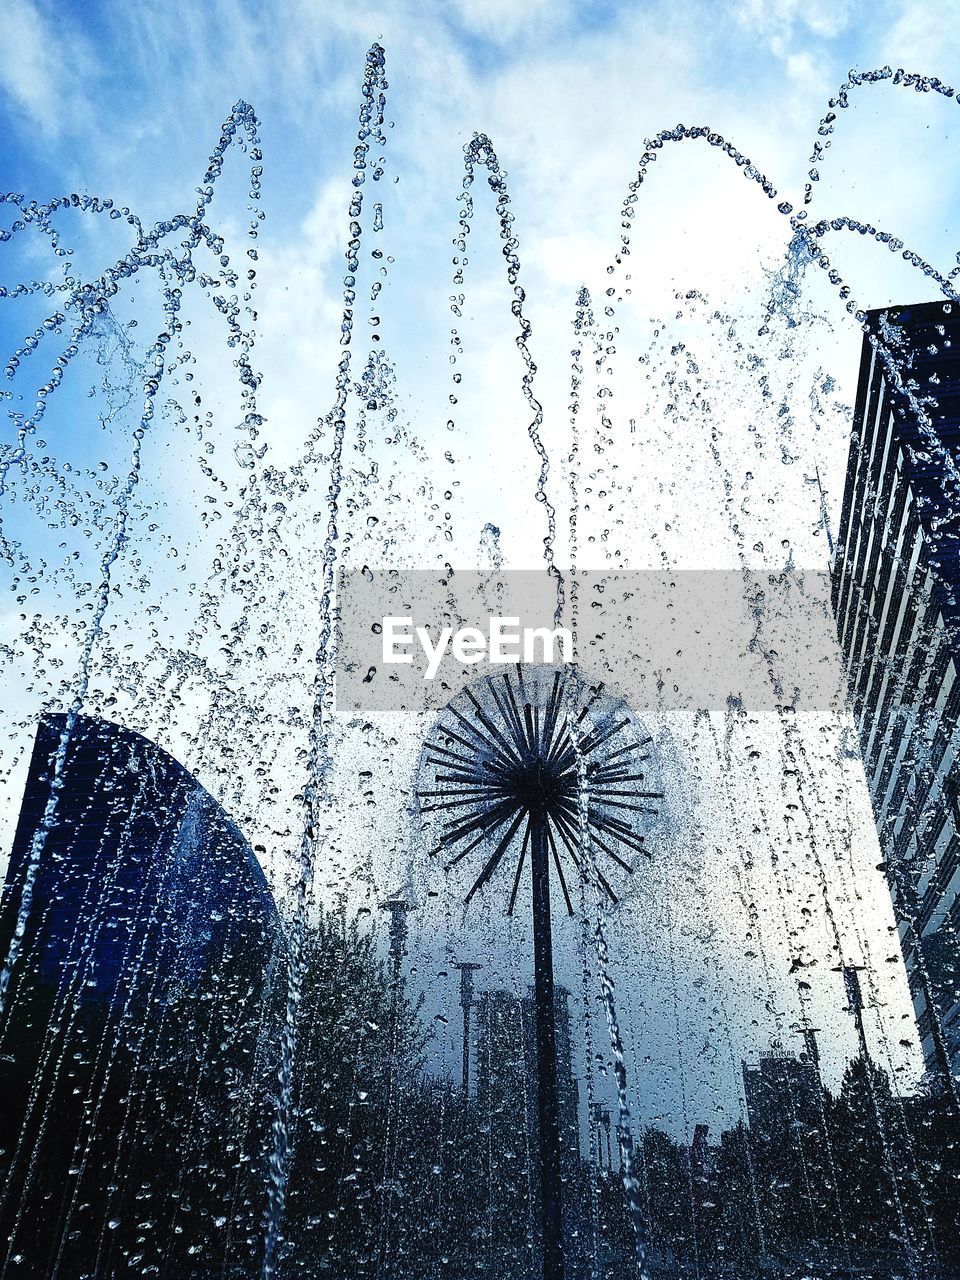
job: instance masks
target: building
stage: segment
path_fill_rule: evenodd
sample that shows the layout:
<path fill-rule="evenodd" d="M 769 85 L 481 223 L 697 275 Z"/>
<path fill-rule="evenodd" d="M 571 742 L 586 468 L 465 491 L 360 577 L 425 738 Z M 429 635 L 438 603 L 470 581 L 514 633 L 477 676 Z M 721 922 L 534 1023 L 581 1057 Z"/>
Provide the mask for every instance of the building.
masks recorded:
<path fill-rule="evenodd" d="M 534 1234 L 539 1228 L 539 1214 L 533 1208 L 539 1203 L 537 1073 L 534 996 L 532 990 L 525 997 L 506 991 L 487 990 L 480 993 L 476 1005 L 476 1110 L 489 1144 L 487 1195 L 496 1217 L 501 1247 L 511 1254 L 515 1273 L 520 1275 L 535 1246 Z M 578 1233 L 582 1197 L 578 1082 L 573 1073 L 569 994 L 563 987 L 555 987 L 555 1016 L 557 1051 L 557 1081 L 562 1180 L 564 1187 L 564 1226 L 569 1257 L 575 1254 L 573 1239 Z"/>
<path fill-rule="evenodd" d="M 538 1146 L 538 1118 L 536 1092 L 537 1069 L 534 995 L 532 990 L 523 998 L 507 991 L 483 991 L 477 1003 L 477 1100 L 495 1114 L 512 1115 L 511 1123 L 534 1152 Z M 580 1162 L 579 1088 L 573 1070 L 571 1025 L 568 993 L 563 987 L 555 987 L 555 1020 L 557 1051 L 557 1082 L 561 1147 L 573 1167 Z"/>
<path fill-rule="evenodd" d="M 960 684 L 956 679 L 960 628 L 960 336 L 960 308 L 939 302 L 870 313 L 864 341 L 841 518 L 832 568 L 832 600 L 862 754 L 925 1057 L 931 1079 L 949 1090 L 960 1069 L 960 771 L 957 761 Z M 892 354 L 902 374 L 891 375 L 876 342 Z"/>
<path fill-rule="evenodd" d="M 6 955 L 18 925 L 25 925 L 0 1028 L 0 1088 L 3 1092 L 0 1236 L 25 1275 L 142 1273 L 173 1278 L 195 1274 L 195 1256 L 203 1258 L 205 1274 L 257 1269 L 267 1173 L 263 1156 L 272 1112 L 268 1100 L 276 1035 L 271 1027 L 284 942 L 274 901 L 253 852 L 234 824 L 187 770 L 149 740 L 105 721 L 80 716 L 67 736 L 67 717 L 52 714 L 39 724 L 0 909 L 0 955 Z M 29 911 L 21 911 L 31 864 L 36 871 Z M 59 789 L 54 786 L 54 760 L 66 737 Z"/>
<path fill-rule="evenodd" d="M 825 1226 L 826 1197 L 821 1189 L 829 1185 L 824 1165 L 824 1100 L 818 1066 L 807 1054 L 796 1057 L 775 1041 L 768 1052 L 762 1053 L 756 1066 L 742 1065 L 742 1076 L 749 1130 L 749 1143 L 753 1184 L 758 1190 L 767 1242 L 776 1236 L 782 1248 L 794 1248 L 804 1240 L 820 1240 Z"/>
<path fill-rule="evenodd" d="M 761 1141 L 772 1141 L 799 1131 L 807 1132 L 819 1123 L 821 1106 L 821 1084 L 816 1064 L 806 1055 L 796 1057 L 784 1051 L 782 1045 L 774 1044 L 769 1052 L 761 1054 L 757 1066 L 753 1067 L 743 1064 L 742 1070 L 745 1100 L 750 1132 Z"/>

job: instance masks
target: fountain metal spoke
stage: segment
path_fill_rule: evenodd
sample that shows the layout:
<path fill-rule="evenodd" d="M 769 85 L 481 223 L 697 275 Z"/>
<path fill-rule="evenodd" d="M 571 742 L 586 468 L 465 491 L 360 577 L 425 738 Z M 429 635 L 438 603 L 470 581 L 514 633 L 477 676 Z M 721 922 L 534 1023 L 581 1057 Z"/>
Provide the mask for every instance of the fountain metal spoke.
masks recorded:
<path fill-rule="evenodd" d="M 500 674 L 482 677 L 453 698 L 442 713 L 421 757 L 421 785 L 416 794 L 423 815 L 448 814 L 439 831 L 439 847 L 447 852 L 446 867 L 452 871 L 489 842 L 490 848 L 464 896 L 470 902 L 488 884 L 503 861 L 510 857 L 514 872 L 508 910 L 513 911 L 532 823 L 542 820 L 549 854 L 548 873 L 555 876 L 566 900 L 570 897 L 563 862 L 574 867 L 579 877 L 595 873 L 580 853 L 592 843 L 624 874 L 632 872 L 631 856 L 647 854 L 641 831 L 655 817 L 663 795 L 645 769 L 651 737 L 642 731 L 629 708 L 599 683 L 588 683 L 570 669 L 519 665 Z M 605 879 L 602 887 L 612 902 L 617 896 Z"/>
<path fill-rule="evenodd" d="M 618 864 L 625 873 L 633 875 L 635 869 L 621 857 L 616 851 L 606 844 L 604 840 L 596 831 L 593 835 L 593 842 L 616 863 Z"/>
<path fill-rule="evenodd" d="M 512 763 L 517 759 L 513 747 L 485 713 L 472 690 L 466 688 L 464 692 L 474 707 L 478 719 L 491 735 L 503 748 L 507 753 L 508 758 Z"/>
<path fill-rule="evenodd" d="M 568 915 L 573 916 L 573 908 L 562 865 L 558 852 L 552 829 L 547 827 L 547 839 L 553 862 L 563 893 Z"/>
<path fill-rule="evenodd" d="M 609 797 L 613 795 L 630 795 L 621 791 L 620 793 L 606 793 L 600 797 L 598 802 L 605 807 L 616 809 L 622 809 L 637 813 L 658 812 L 655 810 L 650 810 L 644 805 L 632 801 L 613 799 Z M 651 795 L 649 793 L 637 793 L 638 798 Z"/>
<path fill-rule="evenodd" d="M 605 765 L 609 765 L 611 761 L 629 752 L 641 750 L 645 746 L 650 745 L 652 741 L 651 737 L 646 737 L 639 743 L 629 743 L 622 746 L 615 751 L 609 752 L 605 758 Z M 637 762 L 647 761 L 649 757 L 644 754 L 635 756 Z M 595 764 L 587 767 L 603 767 Z"/>
<path fill-rule="evenodd" d="M 457 865 L 498 828 L 503 826 L 510 818 L 513 807 L 509 801 L 505 801 L 491 810 L 483 813 L 467 822 L 450 824 L 445 834 L 443 843 L 449 846 L 457 843 L 466 836 L 471 835 L 475 837 L 446 864 L 448 870 Z"/>
<path fill-rule="evenodd" d="M 465 897 L 465 902 L 469 903 L 474 895 L 491 877 L 500 863 L 507 848 L 517 831 L 526 814 L 521 811 L 516 814 L 507 831 L 497 846 L 475 882 Z"/>
<path fill-rule="evenodd" d="M 615 736 L 629 725 L 629 720 L 625 719 L 617 724 L 605 730 L 588 735 L 580 744 L 580 751 L 583 756 L 589 756 L 601 745 Z"/>
<path fill-rule="evenodd" d="M 592 817 L 592 825 L 615 838 L 636 852 L 645 853 L 645 848 L 642 838 L 634 834 L 633 829 L 613 817 L 594 813 Z"/>
<path fill-rule="evenodd" d="M 582 708 L 578 714 L 576 722 L 578 725 L 583 722 L 590 710 L 603 694 L 604 686 L 602 682 L 590 689 L 590 698 Z"/>
<path fill-rule="evenodd" d="M 516 748 L 522 753 L 524 746 L 522 727 L 514 704 L 510 698 L 502 695 L 497 682 L 490 677 L 488 684 L 491 695 L 502 718 L 513 736 Z M 509 677 L 503 676 L 504 680 L 509 681 Z M 508 683 L 507 693 L 511 693 Z"/>
<path fill-rule="evenodd" d="M 526 744 L 524 735 L 522 718 L 509 675 L 505 673 L 503 677 L 505 695 L 509 704 L 511 721 L 515 728 L 518 744 L 522 750 Z"/>
<path fill-rule="evenodd" d="M 645 781 L 645 774 L 641 773 L 631 774 L 618 771 L 597 770 L 592 771 L 588 768 L 587 772 L 588 780 L 595 785 L 599 784 L 605 787 L 609 784 L 636 781 L 641 782 Z M 663 793 L 657 793 L 662 798 Z"/>
<path fill-rule="evenodd" d="M 517 895 L 523 870 L 525 863 L 526 855 L 530 840 L 530 830 L 528 825 L 525 831 L 518 860 L 507 912 L 508 917 L 513 915 Z"/>

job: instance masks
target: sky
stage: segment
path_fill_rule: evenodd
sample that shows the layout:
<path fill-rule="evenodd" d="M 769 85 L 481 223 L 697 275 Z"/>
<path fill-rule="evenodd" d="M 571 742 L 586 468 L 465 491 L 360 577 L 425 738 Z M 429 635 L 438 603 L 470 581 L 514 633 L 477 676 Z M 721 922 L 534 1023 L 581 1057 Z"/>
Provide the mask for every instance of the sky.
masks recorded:
<path fill-rule="evenodd" d="M 852 67 L 903 66 L 950 78 L 958 38 L 936 5 L 751 3 L 722 5 L 397 4 L 361 6 L 293 4 L 45 5 L 15 0 L 7 5 L 0 81 L 6 187 L 39 196 L 74 189 L 109 195 L 150 223 L 181 207 L 199 180 L 220 124 L 238 98 L 251 102 L 260 118 L 265 157 L 259 335 L 271 439 L 282 448 L 302 439 L 316 418 L 317 371 L 332 360 L 323 338 L 339 310 L 340 235 L 358 82 L 365 48 L 376 38 L 386 47 L 400 248 L 394 289 L 421 301 L 417 344 L 404 334 L 401 348 L 420 387 L 433 370 L 425 356 L 446 319 L 436 294 L 436 266 L 449 244 L 462 145 L 478 128 L 490 136 L 509 172 L 534 330 L 545 329 L 540 360 L 550 358 L 555 318 L 568 322 L 573 291 L 607 266 L 619 232 L 618 210 L 648 135 L 678 122 L 711 124 L 754 161 L 795 204 L 826 102 Z M 955 104 L 884 87 L 859 91 L 841 120 L 816 196 L 819 216 L 859 216 L 894 232 L 929 260 L 952 264 L 956 251 L 947 217 L 955 192 L 941 159 L 954 125 Z M 782 248 L 786 230 L 775 209 L 705 147 L 685 145 L 659 157 L 639 215 L 644 294 L 658 303 L 672 286 L 726 287 Z M 847 233 L 829 246 L 841 271 L 855 275 L 854 296 L 869 307 L 901 300 L 912 285 L 906 267 Z M 927 179 L 935 182 L 937 199 L 916 200 Z M 850 327 L 837 338 L 855 352 L 858 336 Z"/>
<path fill-rule="evenodd" d="M 347 218 L 364 54 L 374 40 L 384 45 L 388 84 L 383 179 L 365 186 L 364 248 L 382 245 L 383 259 L 361 261 L 358 312 L 382 334 L 393 419 L 360 421 L 352 399 L 338 553 L 347 568 L 485 568 L 492 527 L 506 568 L 539 568 L 546 531 L 511 304 L 490 196 L 476 183 L 461 319 L 451 315 L 464 148 L 477 130 L 489 136 L 507 173 L 545 450 L 559 564 L 569 564 L 571 482 L 579 514 L 578 565 L 599 571 L 828 569 L 826 526 L 837 527 L 862 335 L 823 272 L 801 263 L 799 300 L 761 333 L 792 235 L 781 202 L 800 209 L 819 123 L 851 68 L 901 67 L 960 84 L 960 33 L 936 3 L 569 4 L 565 3 L 203 4 L 44 3 L 6 0 L 0 55 L 1 189 L 41 200 L 72 191 L 108 197 L 149 225 L 192 207 L 222 123 L 241 100 L 257 112 L 264 167 L 254 295 L 238 290 L 241 316 L 255 328 L 263 457 L 256 462 L 279 532 L 236 600 L 203 601 L 224 580 L 223 541 L 257 561 L 256 535 L 231 543 L 249 491 L 235 356 L 208 304 L 187 301 L 190 330 L 161 415 L 147 438 L 87 705 L 151 734 L 195 772 L 248 831 L 282 899 L 299 839 L 326 514 L 324 459 L 338 363 Z M 620 946 L 637 1007 L 677 969 L 691 976 L 683 1016 L 702 1033 L 703 1000 L 734 1024 L 745 1057 L 788 1035 L 799 1013 L 787 962 L 797 929 L 818 977 L 828 1068 L 835 1080 L 851 1047 L 815 872 L 785 814 L 782 742 L 768 707 L 714 709 L 729 751 L 742 733 L 742 768 L 725 770 L 691 692 L 659 727 L 678 782 L 662 858 Z M 162 325 L 156 286 L 143 275 L 125 287 L 64 380 L 26 467 L 4 493 L 3 532 L 17 543 L 3 612 L 7 665 L 3 774 L 9 830 L 35 716 L 75 690 L 84 631 L 129 463 L 139 401 L 125 379 Z M 946 274 L 957 259 L 957 101 L 884 83 L 851 90 L 820 166 L 809 219 L 853 217 L 892 233 Z M 877 972 L 875 1034 L 909 1088 L 919 1072 L 907 997 L 865 791 L 839 692 L 829 711 L 810 709 L 811 770 L 828 801 L 820 839 L 848 922 L 845 947 Z M 420 868 L 409 803 L 421 725 L 369 715 L 338 724 L 339 761 L 324 887 L 372 907 Z M 823 244 L 858 304 L 868 308 L 933 297 L 932 286 L 888 249 L 850 231 L 834 231 Z M 632 209 L 629 257 L 615 265 L 627 192 L 649 137 L 678 124 L 711 126 L 750 159 L 778 191 L 773 199 L 703 140 L 663 147 Z M 71 269 L 90 280 L 130 247 L 127 222 L 63 211 L 57 218 Z M 471 934 L 447 900 L 424 904 L 420 972 L 438 1011 L 449 998 L 449 961 Z M 235 264 L 249 270 L 246 164 L 230 150 L 209 213 Z M 64 265 L 41 235 L 18 233 L 0 248 L 0 283 L 54 278 Z M 50 311 L 44 294 L 6 302 L 0 332 L 6 358 Z M 598 322 L 582 341 L 581 434 L 571 428 L 573 318 L 585 284 Z M 778 830 L 756 854 L 757 894 L 737 879 L 743 846 L 769 820 Z M 635 1010 L 637 1056 L 655 1058 L 672 1034 Z M 9 384 L 11 412 L 24 412 L 39 384 L 28 355 Z M 719 1066 L 690 1095 L 728 1117 L 732 1104 Z M 670 653 L 648 652 L 633 673 L 643 688 L 669 684 Z M 769 955 L 750 944 L 752 897 L 768 913 Z M 522 942 L 498 952 L 504 973 L 522 967 Z M 768 966 L 780 973 L 775 1014 L 763 992 Z M 760 792 L 768 807 L 749 824 L 742 808 Z M 726 883 L 730 898 L 703 903 L 708 883 Z M 680 902 L 681 927 L 664 922 L 663 902 Z M 353 377 L 375 348 L 358 336 Z M 768 865 L 773 847 L 787 859 L 784 881 Z M 370 224 L 372 198 L 383 203 L 383 232 Z"/>

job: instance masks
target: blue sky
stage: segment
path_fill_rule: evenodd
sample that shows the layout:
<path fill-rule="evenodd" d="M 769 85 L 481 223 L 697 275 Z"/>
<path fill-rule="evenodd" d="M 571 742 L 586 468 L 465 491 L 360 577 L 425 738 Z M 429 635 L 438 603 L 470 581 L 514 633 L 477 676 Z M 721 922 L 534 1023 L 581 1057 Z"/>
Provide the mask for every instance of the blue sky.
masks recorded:
<path fill-rule="evenodd" d="M 960 59 L 957 34 L 935 3 L 802 4 L 789 0 L 750 0 L 737 4 L 442 3 L 357 6 L 299 3 L 50 4 L 12 0 L 5 7 L 0 77 L 4 186 L 37 197 L 76 190 L 108 195 L 151 222 L 187 205 L 223 121 L 238 98 L 252 103 L 260 117 L 265 156 L 263 252 L 274 255 L 261 272 L 260 325 L 267 407 L 275 410 L 272 438 L 302 438 L 315 416 L 321 330 L 338 307 L 342 222 L 364 49 L 376 38 L 386 46 L 393 160 L 401 177 L 393 226 L 403 238 L 395 289 L 423 293 L 419 343 L 399 334 L 418 395 L 429 375 L 423 351 L 444 332 L 440 271 L 455 215 L 461 146 L 477 128 L 490 134 L 509 173 L 532 311 L 544 332 L 541 360 L 556 346 L 553 317 L 568 319 L 577 283 L 600 276 L 617 242 L 620 202 L 649 134 L 678 122 L 707 123 L 737 143 L 794 203 L 801 191 L 819 118 L 850 67 L 903 66 L 950 78 Z M 886 87 L 858 91 L 842 118 L 817 196 L 820 215 L 851 214 L 887 227 L 934 261 L 952 263 L 958 246 L 945 212 L 955 204 L 956 179 L 943 157 L 960 121 L 955 104 Z M 682 156 L 663 155 L 640 208 L 646 290 L 667 284 L 725 290 L 762 258 L 774 264 L 787 238 L 787 226 L 718 157 L 684 146 Z M 835 253 L 866 306 L 901 300 L 914 287 L 907 273 L 878 248 L 865 250 L 846 237 Z M 112 256 L 99 227 L 76 232 L 77 251 L 100 264 Z M 235 224 L 241 208 L 225 196 L 217 213 Z M 856 333 L 846 329 L 847 353 L 855 362 Z M 295 327 L 285 292 L 298 293 Z"/>
<path fill-rule="evenodd" d="M 551 310 L 575 279 L 599 270 L 616 242 L 619 204 L 648 134 L 678 122 L 709 123 L 751 156 L 791 200 L 800 192 L 818 119 L 849 68 L 892 64 L 950 78 L 960 56 L 956 33 L 935 3 L 802 4 L 789 0 L 747 0 L 738 4 L 459 3 L 355 6 L 301 3 L 46 4 L 12 0 L 5 7 L 0 83 L 4 185 L 38 197 L 74 189 L 112 196 L 150 222 L 184 206 L 202 172 L 221 121 L 240 97 L 253 104 L 261 120 L 266 160 L 263 245 L 302 245 L 304 261 L 284 261 L 292 284 L 336 297 L 340 246 L 333 214 L 344 209 L 358 79 L 367 44 L 379 38 L 387 48 L 393 150 L 409 202 L 400 214 L 407 224 L 415 210 L 424 269 L 447 241 L 462 144 L 476 128 L 491 134 L 509 171 L 533 302 Z M 888 227 L 929 257 L 952 261 L 956 249 L 942 211 L 952 206 L 956 184 L 936 147 L 954 132 L 955 106 L 887 88 L 861 91 L 843 117 L 819 192 L 821 214 L 852 213 Z M 728 275 L 783 241 L 785 230 L 759 200 L 748 199 L 718 159 L 666 157 L 647 197 L 651 217 L 644 228 L 652 259 L 703 286 L 726 265 Z M 909 286 L 876 251 L 857 273 L 867 305 L 881 305 Z M 264 341 L 283 336 L 282 322 L 263 299 Z M 927 178 L 937 191 L 936 202 L 914 198 Z"/>
<path fill-rule="evenodd" d="M 672 4 L 463 3 L 355 6 L 300 3 L 127 5 L 116 3 L 47 4 L 13 0 L 5 6 L 5 42 L 0 67 L 5 149 L 4 182 L 36 193 L 76 187 L 105 191 L 138 207 L 144 217 L 158 216 L 188 190 L 227 111 L 242 96 L 259 111 L 269 158 L 271 215 L 279 235 L 311 207 L 320 184 L 341 160 L 364 48 L 375 38 L 385 42 L 401 151 L 426 163 L 425 147 L 439 160 L 467 129 L 483 128 L 503 147 L 519 184 L 533 161 L 526 149 L 509 153 L 508 142 L 554 133 L 574 168 L 589 125 L 607 119 L 611 128 L 594 130 L 589 149 L 609 160 L 617 191 L 638 157 L 642 136 L 681 117 L 707 118 L 786 183 L 798 183 L 823 102 L 852 66 L 901 65 L 949 78 L 958 54 L 956 33 L 937 5 L 924 3 L 800 4 L 790 0 L 750 0 L 726 5 Z M 588 112 L 580 135 L 566 123 Z M 945 107 L 927 125 L 943 129 Z"/>

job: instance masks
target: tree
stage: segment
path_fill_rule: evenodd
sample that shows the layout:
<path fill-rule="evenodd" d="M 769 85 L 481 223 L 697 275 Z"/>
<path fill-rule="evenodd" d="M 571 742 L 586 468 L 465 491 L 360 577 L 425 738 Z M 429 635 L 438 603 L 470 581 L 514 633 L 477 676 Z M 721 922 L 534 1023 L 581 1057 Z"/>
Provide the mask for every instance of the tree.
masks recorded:
<path fill-rule="evenodd" d="M 390 1247 L 392 1206 L 403 1171 L 398 1155 L 406 1099 L 420 1087 L 426 1036 L 419 1019 L 419 1004 L 410 1003 L 403 982 L 394 990 L 387 968 L 377 957 L 373 939 L 343 915 L 321 913 L 306 943 L 305 970 L 295 1073 L 295 1124 L 284 1233 L 283 1272 L 289 1276 L 329 1271 L 365 1276 Z"/>

